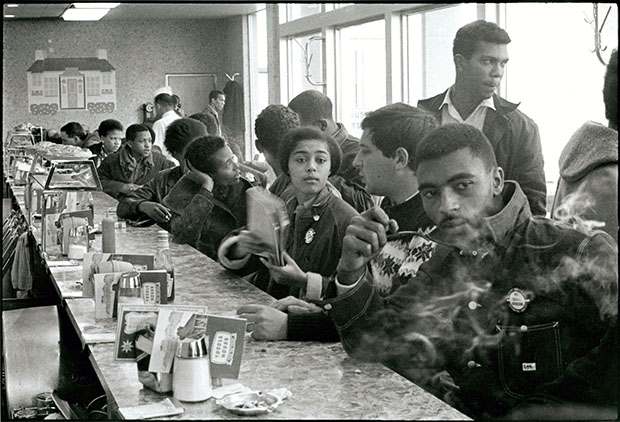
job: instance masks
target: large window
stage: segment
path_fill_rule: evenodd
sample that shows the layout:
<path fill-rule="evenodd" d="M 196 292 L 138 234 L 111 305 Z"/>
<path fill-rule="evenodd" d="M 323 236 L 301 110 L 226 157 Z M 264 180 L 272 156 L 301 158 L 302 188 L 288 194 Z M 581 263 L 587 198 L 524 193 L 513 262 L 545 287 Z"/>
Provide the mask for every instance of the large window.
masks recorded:
<path fill-rule="evenodd" d="M 283 104 L 303 89 L 317 89 L 326 93 L 334 103 L 335 116 L 354 136 L 361 133 L 359 125 L 366 112 L 393 102 L 403 101 L 414 106 L 421 99 L 441 93 L 455 82 L 455 72 L 452 54 L 452 43 L 457 30 L 464 25 L 477 19 L 485 19 L 506 29 L 512 40 L 508 47 L 510 60 L 497 93 L 510 101 L 520 104 L 519 109 L 532 118 L 539 127 L 549 194 L 553 195 L 557 181 L 559 155 L 574 131 L 586 120 L 594 120 L 606 124 L 601 91 L 605 69 L 594 52 L 593 3 L 547 3 L 520 2 L 516 3 L 463 3 L 459 4 L 415 3 L 322 4 L 319 9 L 309 4 L 292 4 L 279 6 L 286 13 L 280 24 L 281 50 L 281 90 L 279 98 Z M 603 25 L 601 43 L 603 59 L 608 59 L 611 50 L 618 45 L 618 13 L 616 4 L 598 3 L 599 26 Z M 308 51 L 313 57 L 310 67 L 311 80 L 325 84 L 315 87 L 307 81 L 301 49 L 295 41 L 303 45 L 312 36 L 320 36 L 323 40 L 310 43 Z"/>
<path fill-rule="evenodd" d="M 310 89 L 314 89 L 321 90 L 321 85 L 323 76 L 322 49 L 322 41 L 320 32 L 293 38 L 287 40 L 287 47 L 288 75 L 284 81 L 287 86 L 286 92 L 283 92 L 283 103 L 286 104 L 291 99 L 301 92 Z"/>
<path fill-rule="evenodd" d="M 361 136 L 360 124 L 366 113 L 386 104 L 386 75 L 385 52 L 385 20 L 381 20 L 343 28 L 337 31 L 337 75 L 338 96 L 337 117 L 354 136 Z"/>
<path fill-rule="evenodd" d="M 412 14 L 406 16 L 407 46 L 407 57 L 406 61 L 408 73 L 408 102 L 415 105 L 419 100 L 442 92 L 454 83 L 455 75 L 454 63 L 452 56 L 452 45 L 455 33 L 462 26 L 477 19 L 477 4 L 465 4 L 432 11 Z"/>
<path fill-rule="evenodd" d="M 539 128 L 549 193 L 554 194 L 559 173 L 558 161 L 561 152 L 572 134 L 588 119 L 606 124 L 602 94 L 605 67 L 593 52 L 594 46 L 594 27 L 584 20 L 593 18 L 593 3 L 511 3 L 506 5 L 506 28 L 512 40 L 508 48 L 510 59 L 506 73 L 506 98 L 514 102 L 521 102 L 519 109 L 535 120 Z M 612 8 L 604 26 L 601 40 L 602 47 L 608 47 L 602 54 L 607 60 L 612 49 L 618 46 L 618 13 L 616 4 L 598 4 L 600 25 L 610 7 Z"/>

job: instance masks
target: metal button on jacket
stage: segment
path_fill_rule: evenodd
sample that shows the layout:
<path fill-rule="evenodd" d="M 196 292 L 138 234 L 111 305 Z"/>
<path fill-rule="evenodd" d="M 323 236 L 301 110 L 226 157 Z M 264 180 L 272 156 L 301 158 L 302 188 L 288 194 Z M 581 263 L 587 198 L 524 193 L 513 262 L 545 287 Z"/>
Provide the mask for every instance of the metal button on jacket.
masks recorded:
<path fill-rule="evenodd" d="M 324 310 L 328 311 L 332 309 L 332 305 L 331 304 L 327 304 L 324 306 Z"/>

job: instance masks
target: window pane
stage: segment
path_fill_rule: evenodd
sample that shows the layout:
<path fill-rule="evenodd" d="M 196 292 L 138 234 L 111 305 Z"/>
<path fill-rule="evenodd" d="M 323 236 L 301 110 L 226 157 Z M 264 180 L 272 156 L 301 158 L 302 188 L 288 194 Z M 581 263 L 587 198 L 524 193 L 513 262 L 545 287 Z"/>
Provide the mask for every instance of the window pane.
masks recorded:
<path fill-rule="evenodd" d="M 320 37 L 319 33 L 296 38 L 289 40 L 289 45 L 291 53 L 291 58 L 289 64 L 288 75 L 290 95 L 288 97 L 288 101 L 304 90 L 313 89 L 321 90 L 321 86 L 312 85 L 306 77 L 306 60 L 310 60 L 309 72 L 309 76 L 311 80 L 318 83 L 322 81 L 322 40 L 318 39 L 311 41 L 309 40 L 314 37 Z M 307 56 L 305 51 L 306 43 L 308 47 Z"/>
<path fill-rule="evenodd" d="M 338 109 L 337 118 L 342 122 L 349 132 L 355 136 L 361 136 L 360 124 L 366 112 L 376 109 L 386 104 L 385 34 L 385 25 L 384 20 L 380 20 L 338 30 L 339 44 L 339 49 L 336 53 L 338 70 Z"/>
<path fill-rule="evenodd" d="M 289 16 L 289 21 L 291 21 L 303 17 L 319 13 L 321 12 L 321 3 L 299 3 L 297 4 L 288 4 Z"/>
<path fill-rule="evenodd" d="M 507 29 L 512 41 L 508 46 L 510 61 L 506 69 L 507 100 L 521 103 L 519 108 L 536 122 L 539 129 L 545 166 L 548 194 L 554 194 L 559 173 L 558 162 L 560 153 L 574 132 L 588 119 L 607 125 L 602 94 L 605 66 L 601 64 L 593 50 L 594 44 L 594 27 L 583 21 L 585 17 L 592 19 L 594 6 L 590 3 L 511 3 L 507 5 Z M 608 60 L 612 49 L 618 45 L 618 10 L 616 4 L 598 3 L 599 24 L 612 6 L 601 35 L 602 46 L 607 46 L 607 50 L 602 52 L 604 60 Z M 548 76 L 546 70 L 552 70 Z"/>
<path fill-rule="evenodd" d="M 452 43 L 457 30 L 462 26 L 477 19 L 477 4 L 464 4 L 443 9 L 415 14 L 407 16 L 408 38 L 409 101 L 410 104 L 416 104 L 418 100 L 440 93 L 446 89 L 454 83 L 455 73 L 452 55 Z"/>

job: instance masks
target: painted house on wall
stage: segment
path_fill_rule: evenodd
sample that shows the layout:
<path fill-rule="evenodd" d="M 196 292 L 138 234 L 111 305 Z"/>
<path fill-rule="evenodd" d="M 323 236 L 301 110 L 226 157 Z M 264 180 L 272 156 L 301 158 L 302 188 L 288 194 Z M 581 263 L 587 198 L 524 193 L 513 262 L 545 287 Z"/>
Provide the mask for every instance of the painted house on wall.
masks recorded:
<path fill-rule="evenodd" d="M 30 112 L 35 115 L 54 115 L 60 110 L 75 110 L 86 109 L 91 113 L 110 113 L 114 111 L 116 103 L 116 77 L 115 68 L 108 62 L 106 50 L 100 48 L 96 57 L 76 58 L 47 58 L 45 50 L 35 50 L 35 62 L 27 69 L 28 87 L 28 102 Z"/>

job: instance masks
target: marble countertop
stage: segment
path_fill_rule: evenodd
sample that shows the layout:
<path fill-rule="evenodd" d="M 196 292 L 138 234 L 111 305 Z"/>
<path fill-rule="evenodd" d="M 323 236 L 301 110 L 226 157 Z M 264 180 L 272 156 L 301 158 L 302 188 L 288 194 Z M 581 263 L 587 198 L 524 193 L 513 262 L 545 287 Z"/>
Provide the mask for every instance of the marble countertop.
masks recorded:
<path fill-rule="evenodd" d="M 257 341 L 246 335 L 243 360 L 238 380 L 224 380 L 224 384 L 240 383 L 254 390 L 260 390 L 285 387 L 294 394 L 272 413 L 265 415 L 266 419 L 469 419 L 463 414 L 381 364 L 357 361 L 350 358 L 339 343 L 300 342 L 284 341 L 271 342 Z M 136 363 L 114 360 L 114 339 L 117 320 L 95 320 L 94 299 L 81 297 L 81 260 L 77 267 L 51 267 L 52 278 L 63 298 L 63 302 L 83 344 L 88 346 L 92 363 L 108 395 L 109 404 L 112 409 L 156 402 L 170 395 L 159 394 L 144 387 L 138 380 Z M 268 305 L 274 301 L 272 297 L 244 280 L 224 270 L 220 265 L 188 245 L 180 245 L 171 241 L 170 248 L 176 279 L 175 304 L 206 305 L 210 314 L 233 315 L 240 305 L 251 303 Z M 154 253 L 158 226 L 139 228 L 116 229 L 117 253 Z M 236 419 L 241 418 L 215 405 L 213 398 L 201 403 L 183 403 L 186 412 L 170 419 Z M 104 210 L 116 204 L 115 200 L 101 192 L 94 192 L 95 222 L 100 221 Z M 95 249 L 100 248 L 100 235 L 96 236 Z"/>

